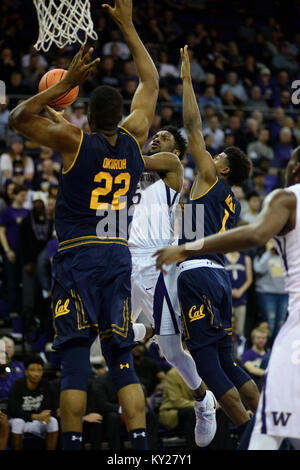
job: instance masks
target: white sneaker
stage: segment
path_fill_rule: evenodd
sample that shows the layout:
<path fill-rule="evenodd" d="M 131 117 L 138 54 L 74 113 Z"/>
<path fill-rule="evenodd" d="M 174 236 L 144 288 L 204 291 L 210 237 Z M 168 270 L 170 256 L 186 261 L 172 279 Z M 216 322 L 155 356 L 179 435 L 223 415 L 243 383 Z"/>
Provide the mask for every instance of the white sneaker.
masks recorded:
<path fill-rule="evenodd" d="M 204 404 L 200 401 L 195 401 L 194 407 L 196 416 L 195 437 L 195 441 L 198 447 L 205 447 L 209 445 L 213 439 L 215 435 L 217 427 L 216 420 L 216 400 L 212 392 L 206 389 L 206 398 Z"/>

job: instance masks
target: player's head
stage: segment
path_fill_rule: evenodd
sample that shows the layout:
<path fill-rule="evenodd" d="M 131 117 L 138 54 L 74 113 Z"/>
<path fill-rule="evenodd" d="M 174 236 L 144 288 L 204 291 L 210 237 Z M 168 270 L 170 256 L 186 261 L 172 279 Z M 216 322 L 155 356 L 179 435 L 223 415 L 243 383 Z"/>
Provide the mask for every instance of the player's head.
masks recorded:
<path fill-rule="evenodd" d="M 224 179 L 231 185 L 239 185 L 248 179 L 252 168 L 252 164 L 250 158 L 241 150 L 235 146 L 231 146 L 226 148 L 222 153 L 215 156 L 214 161 L 217 169 L 217 173 L 220 178 Z"/>
<path fill-rule="evenodd" d="M 161 152 L 168 152 L 175 153 L 181 161 L 185 154 L 187 147 L 187 143 L 185 139 L 177 128 L 173 126 L 165 126 L 156 133 L 153 137 L 149 147 L 149 155 L 155 154 Z"/>
<path fill-rule="evenodd" d="M 123 99 L 120 93 L 114 88 L 106 85 L 95 88 L 91 94 L 89 102 L 88 117 L 89 124 L 92 132 L 100 130 L 114 131 L 121 120 L 123 116 Z"/>
<path fill-rule="evenodd" d="M 292 185 L 300 182 L 300 146 L 296 147 L 298 148 L 295 148 L 291 155 L 289 162 L 287 166 L 285 177 L 285 184 L 286 186 L 290 186 Z"/>

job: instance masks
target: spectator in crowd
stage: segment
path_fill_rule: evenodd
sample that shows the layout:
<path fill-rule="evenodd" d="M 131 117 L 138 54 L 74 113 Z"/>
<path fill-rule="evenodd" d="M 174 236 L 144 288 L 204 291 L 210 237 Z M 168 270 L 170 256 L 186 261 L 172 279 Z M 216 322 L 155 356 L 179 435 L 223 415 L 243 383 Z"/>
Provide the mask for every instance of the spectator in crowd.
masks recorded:
<path fill-rule="evenodd" d="M 43 161 L 47 159 L 51 159 L 53 163 L 54 170 L 57 174 L 60 172 L 62 159 L 60 153 L 57 152 L 50 148 L 45 146 L 41 146 L 39 156 L 37 156 L 34 163 L 35 163 L 35 179 L 39 178 L 43 171 Z"/>
<path fill-rule="evenodd" d="M 76 101 L 73 105 L 72 107 L 73 111 L 70 116 L 70 122 L 76 126 L 80 128 L 82 128 L 82 127 L 87 120 L 87 116 L 85 111 L 85 107 L 84 103 L 80 101 Z"/>
<path fill-rule="evenodd" d="M 278 107 L 274 109 L 273 113 L 272 118 L 269 125 L 271 138 L 271 141 L 273 145 L 277 142 L 279 134 L 282 128 L 284 127 L 285 121 L 286 116 L 284 110 L 280 107 Z"/>
<path fill-rule="evenodd" d="M 262 157 L 269 158 L 267 159 L 271 160 L 274 158 L 274 152 L 271 146 L 269 145 L 268 144 L 270 140 L 270 136 L 269 129 L 267 128 L 260 128 L 258 136 L 258 140 L 251 143 L 247 146 L 247 154 L 254 161 Z"/>
<path fill-rule="evenodd" d="M 118 55 L 122 60 L 126 60 L 129 58 L 130 54 L 129 48 L 125 42 L 121 41 L 120 37 L 120 33 L 118 29 L 114 29 L 110 31 L 110 40 L 104 44 L 102 51 L 102 56 L 107 56 L 111 54 L 111 52 L 112 46 L 117 45 L 118 49 Z"/>
<path fill-rule="evenodd" d="M 270 329 L 271 341 L 274 341 L 277 334 L 286 317 L 288 302 L 288 296 L 285 289 L 283 269 L 281 259 L 274 240 L 270 240 L 266 245 L 266 249 L 262 256 L 255 257 L 253 265 L 256 278 L 255 283 L 255 287 L 259 310 L 262 314 L 263 320 L 268 322 Z"/>
<path fill-rule="evenodd" d="M 250 110 L 257 110 L 264 111 L 268 110 L 268 106 L 267 102 L 263 99 L 262 98 L 261 93 L 261 89 L 258 85 L 254 86 L 250 89 L 250 98 L 246 103 L 247 108 Z"/>
<path fill-rule="evenodd" d="M 225 262 L 226 260 L 225 268 L 230 277 L 232 288 L 232 310 L 237 322 L 237 333 L 242 336 L 245 336 L 246 307 L 247 303 L 247 292 L 253 281 L 252 262 L 250 257 L 242 253 L 236 251 L 225 254 Z"/>
<path fill-rule="evenodd" d="M 251 192 L 247 194 L 247 201 L 249 206 L 249 210 L 242 216 L 242 220 L 250 224 L 251 223 L 255 220 L 259 212 L 261 207 L 261 203 L 259 193 L 255 191 L 251 191 Z"/>
<path fill-rule="evenodd" d="M 199 98 L 198 103 L 198 104 L 201 114 L 203 114 L 203 110 L 206 105 L 210 105 L 214 108 L 215 112 L 221 114 L 221 115 L 224 113 L 221 99 L 217 96 L 215 92 L 215 88 L 212 86 L 207 86 L 205 90 L 203 95 Z"/>
<path fill-rule="evenodd" d="M 171 101 L 177 106 L 174 106 L 175 111 L 178 113 L 182 114 L 182 110 L 183 94 L 183 87 L 182 83 L 178 83 L 175 87 L 174 92 L 171 96 Z"/>
<path fill-rule="evenodd" d="M 225 82 L 221 87 L 220 92 L 221 96 L 223 96 L 226 91 L 229 90 L 233 93 L 233 95 L 244 103 L 246 102 L 248 98 L 247 94 L 243 85 L 239 82 L 237 73 L 233 71 L 230 71 L 227 76 L 226 84 Z"/>
<path fill-rule="evenodd" d="M 158 366 L 157 362 L 150 357 L 145 355 L 146 352 L 144 343 L 140 343 L 132 349 L 133 353 L 134 365 L 135 371 L 142 385 L 144 386 L 145 390 L 146 397 L 150 397 L 153 393 L 158 385 L 165 380 L 165 374 L 162 369 Z"/>
<path fill-rule="evenodd" d="M 251 333 L 252 348 L 246 349 L 242 357 L 242 362 L 243 366 L 250 376 L 255 382 L 260 390 L 262 389 L 263 381 L 263 377 L 265 376 L 269 355 L 266 350 L 267 337 L 267 333 L 259 328 L 255 328 Z"/>
<path fill-rule="evenodd" d="M 34 183 L 34 187 L 37 191 L 41 190 L 45 192 L 48 192 L 50 185 L 51 184 L 58 185 L 58 181 L 59 177 L 57 172 L 55 170 L 55 164 L 51 158 L 44 158 L 42 164 L 42 172 L 37 174 Z"/>
<path fill-rule="evenodd" d="M 228 127 L 233 133 L 235 140 L 235 145 L 243 150 L 246 150 L 246 146 L 247 144 L 246 140 L 245 135 L 242 129 L 242 124 L 241 120 L 238 116 L 234 115 L 229 117 L 228 122 Z"/>
<path fill-rule="evenodd" d="M 213 153 L 217 153 L 219 149 L 223 147 L 224 141 L 224 133 L 220 126 L 219 118 L 216 116 L 212 116 L 209 121 L 208 127 L 204 128 L 203 133 L 204 138 L 208 133 L 212 138 L 212 147 Z"/>
<path fill-rule="evenodd" d="M 267 191 L 265 186 L 266 180 L 266 173 L 258 168 L 255 168 L 252 175 L 253 189 L 255 191 L 259 194 L 261 202 L 262 203 L 267 194 Z"/>
<path fill-rule="evenodd" d="M 17 65 L 15 58 L 13 56 L 13 52 L 11 48 L 7 47 L 3 47 L 1 51 L 0 64 L 1 72 L 1 76 L 4 82 L 7 83 L 9 82 L 9 79 L 13 71 L 16 69 Z"/>
<path fill-rule="evenodd" d="M 241 207 L 240 218 L 243 219 L 243 215 L 248 212 L 249 208 L 249 205 L 246 199 L 244 189 L 240 186 L 232 186 L 232 189 L 235 195 L 239 201 L 241 205 Z"/>
<path fill-rule="evenodd" d="M 20 225 L 22 221 L 28 214 L 28 210 L 23 208 L 26 200 L 27 190 L 26 186 L 15 186 L 12 195 L 12 204 L 5 208 L 1 214 L 0 219 L 0 240 L 3 250 L 3 257 L 5 277 L 7 285 L 9 314 L 12 321 L 13 329 L 12 335 L 16 338 L 20 338 L 22 328 L 20 315 L 22 308 L 22 292 L 20 287 L 22 267 L 21 264 Z"/>
<path fill-rule="evenodd" d="M 179 78 L 180 74 L 178 70 L 174 64 L 170 63 L 168 54 L 166 51 L 162 50 L 159 55 L 159 63 L 158 61 L 159 69 L 159 74 L 160 78 L 171 77 L 175 78 Z"/>
<path fill-rule="evenodd" d="M 260 72 L 260 74 L 258 80 L 256 84 L 261 90 L 261 99 L 263 99 L 270 107 L 274 106 L 274 102 L 275 103 L 278 96 L 278 91 L 274 82 L 271 77 L 271 72 L 269 68 L 265 67 L 263 67 Z"/>
<path fill-rule="evenodd" d="M 51 415 L 53 411 L 50 385 L 43 377 L 44 368 L 42 359 L 38 356 L 31 356 L 24 360 L 25 372 L 25 377 L 16 380 L 13 384 L 10 390 L 8 400 L 8 415 L 10 419 L 12 443 L 12 450 L 22 450 L 24 433 L 30 433 L 46 439 L 46 450 L 56 450 L 58 435 L 58 421 Z"/>
<path fill-rule="evenodd" d="M 39 82 L 45 72 L 46 66 L 41 64 L 39 60 L 39 56 L 36 52 L 35 54 L 31 54 L 30 59 L 29 65 L 23 68 L 24 82 L 28 88 L 28 92 L 31 94 L 36 94 L 38 89 Z"/>
<path fill-rule="evenodd" d="M 30 91 L 29 87 L 25 84 L 21 71 L 17 70 L 14 70 L 10 75 L 9 80 L 7 83 L 6 90 L 7 94 L 12 95 L 28 95 Z M 12 109 L 17 106 L 19 99 L 17 98 L 11 98 L 10 101 L 9 105 L 10 109 Z"/>
<path fill-rule="evenodd" d="M 290 158 L 292 152 L 294 148 L 292 141 L 292 134 L 291 130 L 287 127 L 283 127 L 279 133 L 279 142 L 275 145 L 274 152 L 274 166 L 281 168 L 285 168 Z"/>
<path fill-rule="evenodd" d="M 19 162 L 21 163 L 25 173 L 25 182 L 32 182 L 34 175 L 34 166 L 32 158 L 26 155 L 24 147 L 24 140 L 19 134 L 15 134 L 11 137 L 9 145 L 9 149 L 7 153 L 3 153 L 0 158 L 0 168 L 2 175 L 2 182 L 1 180 L 2 187 L 5 187 L 5 184 L 12 179 L 13 173 L 14 163 Z"/>
<path fill-rule="evenodd" d="M 283 41 L 280 45 L 278 53 L 274 55 L 272 61 L 272 65 L 275 69 L 279 70 L 284 69 L 289 71 L 290 72 L 294 73 L 299 71 L 299 64 L 295 58 L 289 53 L 289 45 L 287 41 Z"/>
<path fill-rule="evenodd" d="M 46 215 L 46 205 L 45 196 L 40 192 L 36 192 L 33 198 L 33 208 L 29 213 L 22 221 L 20 225 L 20 247 L 23 269 L 23 310 L 22 315 L 24 332 L 28 335 L 30 329 L 36 330 L 36 317 L 40 314 L 38 306 L 41 295 L 38 285 L 36 275 L 36 264 L 38 256 L 42 250 L 46 247 L 48 241 L 52 238 L 53 228 L 53 220 L 48 219 Z"/>
<path fill-rule="evenodd" d="M 199 449 L 195 442 L 194 432 L 196 421 L 194 407 L 194 399 L 193 394 L 175 367 L 167 371 L 164 387 L 163 398 L 162 403 L 159 409 L 159 422 L 165 429 L 174 431 L 185 437 L 188 447 L 195 450 Z"/>
<path fill-rule="evenodd" d="M 253 117 L 249 117 L 246 122 L 246 126 L 244 132 L 246 147 L 251 143 L 257 141 L 258 137 L 259 127 L 259 122 Z"/>
<path fill-rule="evenodd" d="M 247 341 L 245 336 L 241 335 L 237 332 L 237 320 L 234 314 L 232 316 L 232 351 L 234 360 L 238 365 L 242 366 L 242 357 L 246 347 Z"/>

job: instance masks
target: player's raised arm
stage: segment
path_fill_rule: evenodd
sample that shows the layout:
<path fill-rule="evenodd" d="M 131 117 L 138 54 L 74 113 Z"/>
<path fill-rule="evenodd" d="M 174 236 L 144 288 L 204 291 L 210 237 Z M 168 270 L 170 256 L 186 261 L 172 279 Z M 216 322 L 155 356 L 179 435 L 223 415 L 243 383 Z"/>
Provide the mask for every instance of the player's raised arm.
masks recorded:
<path fill-rule="evenodd" d="M 24 101 L 11 111 L 9 118 L 9 123 L 17 132 L 41 145 L 44 145 L 57 150 L 61 152 L 63 156 L 63 164 L 65 168 L 69 167 L 72 162 L 78 149 L 80 143 L 82 131 L 77 127 L 64 120 L 54 122 L 38 114 L 50 103 L 62 95 L 67 93 L 86 79 L 91 68 L 101 60 L 98 58 L 90 63 L 93 50 L 91 47 L 87 53 L 84 53 L 84 46 L 82 46 L 71 62 L 68 72 L 65 77 L 55 85 L 40 93 Z"/>
<path fill-rule="evenodd" d="M 200 173 L 202 179 L 211 186 L 216 180 L 216 169 L 210 154 L 206 149 L 206 147 L 202 132 L 202 121 L 200 113 L 193 88 L 191 75 L 189 55 L 188 52 L 188 46 L 186 46 L 180 50 L 182 62 L 181 72 L 181 76 L 183 83 L 183 122 L 189 141 L 189 150 L 195 162 L 195 164 Z"/>
<path fill-rule="evenodd" d="M 142 148 L 147 139 L 149 130 L 153 120 L 155 112 L 159 89 L 159 75 L 154 63 L 138 35 L 132 21 L 132 0 L 115 0 L 114 8 L 106 4 L 102 6 L 108 10 L 109 14 L 119 27 L 129 48 L 136 66 L 139 78 L 139 84 L 132 101 L 130 114 L 124 121 L 122 126 L 134 135 Z"/>
<path fill-rule="evenodd" d="M 293 193 L 283 190 L 278 189 L 273 191 L 265 200 L 263 209 L 256 219 L 253 223 L 218 234 L 212 235 L 202 239 L 176 247 L 169 247 L 165 249 L 157 251 L 154 256 L 157 256 L 157 268 L 162 269 L 163 264 L 169 265 L 176 262 L 185 260 L 189 256 L 197 254 L 224 253 L 232 251 L 239 251 L 254 247 L 265 245 L 268 240 L 273 237 L 280 234 L 284 229 L 293 230 L 295 222 L 292 218 L 296 208 L 296 198 Z"/>

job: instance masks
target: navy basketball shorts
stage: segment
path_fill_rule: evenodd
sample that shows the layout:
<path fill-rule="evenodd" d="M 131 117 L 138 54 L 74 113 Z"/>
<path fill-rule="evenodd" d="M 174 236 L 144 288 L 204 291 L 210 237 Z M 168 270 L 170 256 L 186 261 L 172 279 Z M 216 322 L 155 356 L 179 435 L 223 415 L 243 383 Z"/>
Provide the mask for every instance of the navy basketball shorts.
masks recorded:
<path fill-rule="evenodd" d="M 178 279 L 178 295 L 181 309 L 183 328 L 183 337 L 189 350 L 195 361 L 199 375 L 215 395 L 217 399 L 234 386 L 238 389 L 251 378 L 234 361 L 232 355 L 231 321 L 232 315 L 232 299 L 230 278 L 224 269 L 200 267 L 180 272 Z"/>
<path fill-rule="evenodd" d="M 105 349 L 129 348 L 134 346 L 131 313 L 131 256 L 127 246 L 115 243 L 105 243 L 94 245 L 90 244 L 64 250 L 56 254 L 53 261 L 52 276 L 53 314 L 55 335 L 52 348 L 59 349 L 70 341 L 82 339 L 90 345 L 99 333 L 103 354 Z"/>

